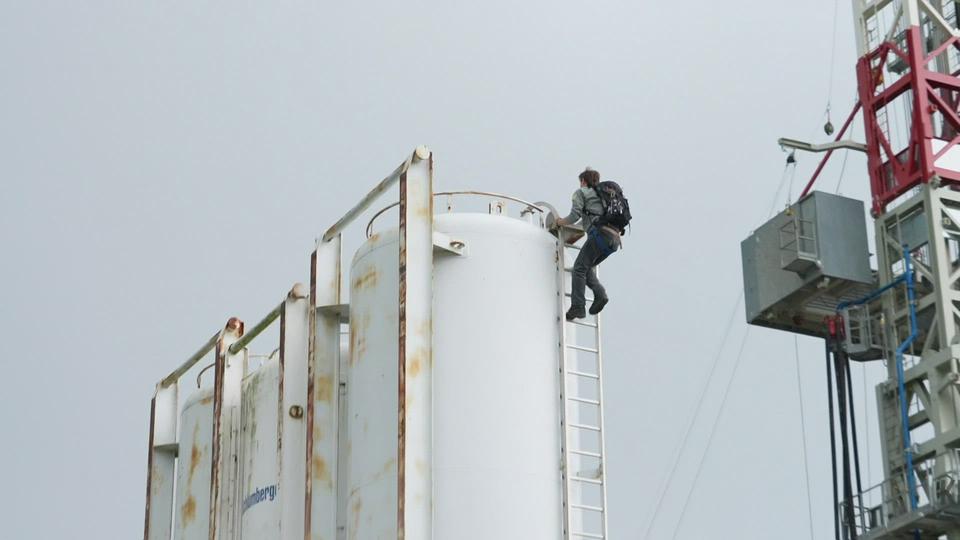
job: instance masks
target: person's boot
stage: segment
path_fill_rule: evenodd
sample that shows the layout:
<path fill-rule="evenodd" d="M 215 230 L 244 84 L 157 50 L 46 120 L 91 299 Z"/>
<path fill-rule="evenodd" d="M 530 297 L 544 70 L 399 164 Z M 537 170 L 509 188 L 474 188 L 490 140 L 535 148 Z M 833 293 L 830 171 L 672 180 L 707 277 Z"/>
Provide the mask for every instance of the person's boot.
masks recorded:
<path fill-rule="evenodd" d="M 586 314 L 585 308 L 582 306 L 571 306 L 566 313 L 565 317 L 567 321 L 572 321 L 576 319 L 585 318 Z"/>
<path fill-rule="evenodd" d="M 589 314 L 595 315 L 602 311 L 606 304 L 609 302 L 609 298 L 605 296 L 603 297 L 597 298 L 593 301 L 589 310 Z"/>

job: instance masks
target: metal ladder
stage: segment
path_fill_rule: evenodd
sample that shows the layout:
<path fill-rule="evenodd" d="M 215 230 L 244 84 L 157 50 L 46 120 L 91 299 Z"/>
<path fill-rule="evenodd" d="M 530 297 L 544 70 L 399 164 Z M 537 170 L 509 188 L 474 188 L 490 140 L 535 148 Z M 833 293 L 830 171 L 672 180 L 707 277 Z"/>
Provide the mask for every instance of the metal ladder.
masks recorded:
<path fill-rule="evenodd" d="M 569 305 L 573 261 L 579 253 L 580 247 L 563 242 L 570 230 L 565 228 L 558 235 L 557 249 L 558 285 L 558 313 L 560 360 L 559 364 L 561 411 L 561 467 L 564 540 L 607 539 L 607 511 L 605 471 L 605 444 L 603 426 L 601 323 L 599 314 L 570 322 L 565 321 L 565 313 Z M 578 336 L 590 343 L 578 342 Z M 588 306 L 592 298 L 587 296 Z"/>

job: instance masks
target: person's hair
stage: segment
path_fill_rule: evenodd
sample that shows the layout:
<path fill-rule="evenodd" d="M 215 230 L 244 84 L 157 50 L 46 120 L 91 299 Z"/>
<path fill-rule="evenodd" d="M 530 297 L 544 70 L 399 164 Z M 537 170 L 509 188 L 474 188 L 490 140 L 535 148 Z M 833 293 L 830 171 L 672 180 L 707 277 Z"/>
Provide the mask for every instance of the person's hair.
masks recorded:
<path fill-rule="evenodd" d="M 579 179 L 587 184 L 587 186 L 593 188 L 598 184 L 600 180 L 600 176 L 597 171 L 588 167 L 579 175 Z"/>

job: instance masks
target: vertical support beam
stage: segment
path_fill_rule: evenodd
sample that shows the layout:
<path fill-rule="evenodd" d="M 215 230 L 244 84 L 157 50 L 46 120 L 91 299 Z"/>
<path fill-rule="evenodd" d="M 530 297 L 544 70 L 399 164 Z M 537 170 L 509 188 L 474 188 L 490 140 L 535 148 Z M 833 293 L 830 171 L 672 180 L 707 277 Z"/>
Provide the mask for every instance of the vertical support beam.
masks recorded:
<path fill-rule="evenodd" d="M 861 59 L 868 51 L 868 46 L 865 15 L 865 0 L 852 0 L 853 8 L 853 20 L 856 28 L 854 33 L 856 42 L 857 57 Z"/>
<path fill-rule="evenodd" d="M 311 281 L 308 320 L 309 335 L 308 344 L 306 463 L 305 517 L 304 540 L 335 540 L 337 536 L 337 459 L 339 354 L 340 350 L 340 319 L 336 310 L 318 311 L 319 307 L 340 305 L 341 275 L 341 236 L 337 234 L 328 241 L 320 241 L 311 258 Z"/>
<path fill-rule="evenodd" d="M 244 324 L 234 316 L 227 323 L 216 348 L 213 424 L 212 462 L 209 524 L 209 540 L 235 540 L 237 513 L 239 506 L 237 490 L 238 482 L 237 436 L 240 422 L 242 383 L 246 370 L 246 348 L 235 355 L 229 352 L 230 346 L 242 337 Z"/>
<path fill-rule="evenodd" d="M 280 320 L 278 430 L 279 492 L 281 508 L 279 540 L 300 540 L 304 539 L 305 491 L 304 481 L 306 468 L 303 457 L 306 449 L 306 423 L 303 416 L 307 401 L 308 361 L 309 312 L 310 308 L 307 289 L 298 282 L 289 293 L 281 311 Z"/>
<path fill-rule="evenodd" d="M 399 276 L 398 441 L 397 463 L 398 467 L 398 540 L 432 540 L 432 330 L 433 216 L 432 155 L 426 147 L 418 147 L 412 157 L 409 168 L 400 176 Z"/>
<path fill-rule="evenodd" d="M 908 28 L 911 27 L 918 27 L 921 21 L 920 16 L 921 14 L 918 0 L 902 0 L 905 22 Z"/>
<path fill-rule="evenodd" d="M 168 385 L 158 384 L 151 406 L 148 460 L 147 498 L 145 516 L 144 540 L 171 540 L 174 497 L 174 484 L 177 448 L 177 433 L 178 383 Z"/>
<path fill-rule="evenodd" d="M 918 146 L 916 160 L 921 172 L 920 183 L 928 183 L 935 174 L 932 145 L 933 131 L 930 100 L 927 93 L 929 87 L 926 78 L 928 72 L 925 61 L 924 40 L 920 27 L 912 22 L 907 31 L 907 52 L 910 59 L 910 72 L 913 104 L 912 125 L 912 139 Z M 919 10 L 915 0 L 908 0 L 904 6 L 908 13 L 911 8 L 917 11 L 919 21 Z"/>
<path fill-rule="evenodd" d="M 929 238 L 928 243 L 930 254 L 930 270 L 935 291 L 949 291 L 953 288 L 950 280 L 951 268 L 945 240 L 946 236 L 943 225 L 943 204 L 940 199 L 939 194 L 942 190 L 946 191 L 950 188 L 938 188 L 930 184 L 925 184 L 922 188 L 924 195 L 924 204 Z M 934 346 L 939 350 L 948 350 L 956 334 L 956 327 L 953 311 L 953 305 L 949 298 L 942 297 L 937 299 L 936 306 L 937 331 L 938 343 Z"/>

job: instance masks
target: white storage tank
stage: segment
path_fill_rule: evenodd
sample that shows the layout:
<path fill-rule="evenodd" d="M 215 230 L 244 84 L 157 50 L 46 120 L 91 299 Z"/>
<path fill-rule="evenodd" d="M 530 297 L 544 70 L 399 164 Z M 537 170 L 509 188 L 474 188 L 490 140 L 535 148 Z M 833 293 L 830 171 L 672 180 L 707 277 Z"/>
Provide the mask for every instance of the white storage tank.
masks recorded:
<path fill-rule="evenodd" d="M 213 415 L 213 389 L 209 388 L 193 393 L 184 404 L 180 420 L 180 466 L 177 470 L 175 509 L 175 523 L 173 534 L 174 540 L 203 540 L 208 538 L 209 520 Z"/>
<path fill-rule="evenodd" d="M 324 233 L 310 259 L 310 287 L 296 284 L 266 316 L 249 326 L 233 316 L 194 354 L 158 382 L 151 404 L 144 540 L 439 540 L 607 538 L 599 316 L 561 325 L 575 246 L 563 248 L 546 228 L 548 206 L 483 192 L 432 192 L 432 154 L 422 146 Z M 341 234 L 393 183 L 400 182 L 400 219 L 406 243 L 402 260 L 398 228 L 370 235 L 344 272 Z M 450 196 L 461 194 L 494 196 L 488 213 L 451 213 Z M 193 390 L 194 372 L 200 385 L 209 353 L 215 360 L 206 381 L 215 388 Z M 253 341 L 278 320 L 279 344 Z M 504 199 L 522 205 L 521 219 L 506 216 Z M 435 196 L 447 196 L 447 213 L 434 213 Z"/>
<path fill-rule="evenodd" d="M 473 540 L 503 538 L 556 540 L 562 537 L 560 395 L 558 369 L 557 272 L 556 239 L 539 226 L 497 214 L 463 214 L 435 215 L 435 230 L 465 245 L 462 256 L 435 249 L 433 278 L 432 463 L 415 463 L 416 467 L 431 467 L 433 482 L 433 537 L 439 539 Z M 351 344 L 347 374 L 346 449 L 346 539 L 361 540 L 397 538 L 398 290 L 398 232 L 394 229 L 372 236 L 356 253 L 350 270 Z M 407 377 L 417 373 L 415 357 Z"/>

